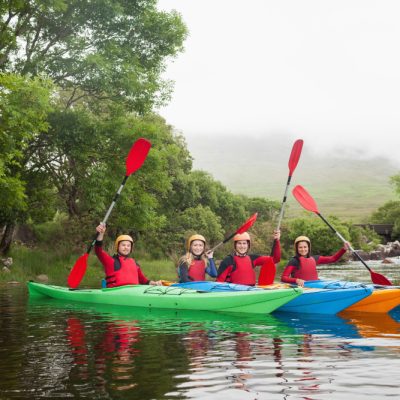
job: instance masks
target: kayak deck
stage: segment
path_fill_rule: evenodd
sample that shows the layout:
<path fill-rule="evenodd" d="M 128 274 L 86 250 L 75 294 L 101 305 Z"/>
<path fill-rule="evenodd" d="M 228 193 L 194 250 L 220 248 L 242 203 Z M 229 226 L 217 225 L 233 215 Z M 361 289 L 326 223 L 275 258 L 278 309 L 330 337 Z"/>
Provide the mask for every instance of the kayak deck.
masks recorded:
<path fill-rule="evenodd" d="M 267 314 L 273 311 L 302 293 L 302 289 L 281 289 L 266 291 L 261 290 L 237 292 L 215 292 L 211 293 L 181 288 L 164 286 L 132 285 L 113 288 L 93 289 L 76 289 L 72 290 L 66 287 L 42 284 L 28 281 L 29 296 L 41 296 L 53 298 L 69 302 L 80 302 L 96 304 L 106 304 L 152 308 L 195 310 L 240 313 Z"/>
<path fill-rule="evenodd" d="M 386 286 L 370 284 L 364 284 L 359 282 L 341 281 L 317 280 L 319 281 L 309 281 L 305 283 L 307 287 L 331 289 L 352 288 L 360 287 L 369 288 L 372 290 L 372 294 L 369 296 L 352 305 L 345 309 L 345 311 L 357 312 L 380 313 L 386 313 L 400 305 L 400 287 Z"/>

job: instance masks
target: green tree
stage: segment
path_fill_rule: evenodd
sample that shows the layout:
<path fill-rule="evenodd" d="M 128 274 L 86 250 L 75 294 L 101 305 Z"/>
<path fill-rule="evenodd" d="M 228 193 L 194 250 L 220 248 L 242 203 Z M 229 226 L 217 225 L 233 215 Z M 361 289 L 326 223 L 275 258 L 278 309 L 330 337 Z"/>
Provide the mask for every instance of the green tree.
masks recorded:
<path fill-rule="evenodd" d="M 286 252 L 285 254 L 289 257 L 294 254 L 294 241 L 296 237 L 303 235 L 310 237 L 312 245 L 312 254 L 328 255 L 333 254 L 344 244 L 333 231 L 321 220 L 312 216 L 307 217 L 294 219 L 289 222 L 287 235 L 283 236 L 282 242 Z M 352 223 L 343 221 L 338 218 L 333 216 L 329 216 L 328 220 L 333 227 L 347 240 L 351 243 L 354 248 L 369 251 L 373 249 L 379 242 L 379 237 L 374 231 L 353 226 Z"/>
<path fill-rule="evenodd" d="M 378 210 L 373 213 L 371 219 L 372 223 L 383 224 L 393 224 L 392 239 L 395 240 L 400 240 L 400 201 L 389 201 L 382 206 L 378 208 Z"/>
<path fill-rule="evenodd" d="M 338 250 L 342 245 L 341 241 L 329 228 L 324 222 L 311 216 L 310 217 L 298 218 L 291 221 L 288 223 L 289 230 L 288 234 L 284 236 L 283 241 L 285 248 L 289 250 L 289 255 L 294 255 L 294 250 L 293 245 L 295 238 L 301 235 L 309 236 L 312 244 L 312 254 L 332 254 Z M 350 240 L 350 234 L 348 226 L 334 217 L 330 216 L 329 221 L 343 236 L 346 240 Z"/>
<path fill-rule="evenodd" d="M 392 239 L 395 240 L 400 240 L 400 201 L 389 201 L 383 205 L 376 211 L 372 215 L 371 219 L 373 223 L 389 224 L 393 224 Z M 390 181 L 394 188 L 396 194 L 400 195 L 400 173 L 391 177 Z"/>
<path fill-rule="evenodd" d="M 49 189 L 45 180 L 41 180 L 33 191 L 33 179 L 27 172 L 26 166 L 30 164 L 29 151 L 29 144 L 43 131 L 47 130 L 47 116 L 51 109 L 50 96 L 52 85 L 48 80 L 38 78 L 30 78 L 13 74 L 0 74 L 0 201 L 2 205 L 0 212 L 0 225 L 5 231 L 0 244 L 0 252 L 6 253 L 9 249 L 16 222 L 26 220 L 31 212 L 34 202 L 37 206 L 36 212 L 48 208 L 49 203 L 44 193 Z M 38 169 L 38 176 L 44 172 Z M 41 198 L 41 204 L 36 203 L 39 198 Z"/>
<path fill-rule="evenodd" d="M 221 219 L 207 206 L 198 205 L 195 207 L 191 207 L 176 215 L 174 223 L 170 227 L 169 231 L 167 231 L 158 239 L 164 241 L 163 245 L 164 251 L 173 256 L 176 254 L 183 254 L 185 250 L 186 241 L 189 236 L 195 233 L 201 233 L 211 245 L 215 244 L 223 238 L 223 229 L 221 226 Z"/>
<path fill-rule="evenodd" d="M 88 102 L 108 99 L 113 101 L 122 102 L 130 109 L 142 113 L 151 110 L 154 104 L 163 104 L 169 97 L 171 90 L 171 82 L 162 79 L 161 75 L 165 68 L 165 61 L 182 50 L 182 44 L 187 34 L 186 28 L 179 15 L 174 11 L 169 13 L 157 10 L 155 0 L 100 0 L 96 1 L 84 0 L 8 0 L 0 3 L 0 71 L 13 71 L 24 75 L 45 73 L 61 88 L 65 90 L 63 97 L 67 107 L 81 100 Z"/>
<path fill-rule="evenodd" d="M 16 223 L 27 219 L 23 212 L 29 209 L 29 202 L 36 204 L 44 199 L 55 204 L 55 195 L 59 195 L 61 207 L 69 216 L 73 227 L 77 218 L 88 226 L 89 215 L 98 217 L 105 208 L 110 191 L 115 189 L 115 176 L 121 172 L 123 163 L 117 163 L 122 154 L 126 154 L 134 139 L 140 135 L 139 131 L 133 133 L 132 127 L 140 125 L 134 115 L 147 113 L 156 105 L 163 104 L 169 99 L 172 83 L 161 78 L 167 61 L 182 50 L 187 31 L 179 15 L 175 12 L 168 13 L 157 10 L 155 0 L 102 0 L 94 2 L 87 0 L 11 0 L 0 4 L 0 72 L 16 72 L 24 76 L 48 76 L 57 85 L 52 94 L 57 101 L 57 108 L 49 118 L 50 129 L 37 122 L 31 133 L 25 136 L 24 127 L 14 125 L 14 133 L 6 137 L 16 141 L 23 135 L 24 156 L 18 167 L 19 175 L 2 173 L 5 169 L 3 157 L 0 163 L 3 185 L 10 188 L 3 193 L 5 203 L 12 205 L 12 213 L 5 209 L 3 213 L 7 216 L 6 235 L 8 243 Z M 156 203 L 153 194 L 141 198 L 136 194 L 136 211 L 130 214 L 138 220 L 138 230 L 143 228 L 142 219 L 152 214 L 151 225 L 162 225 L 163 217 L 155 218 Z M 14 111 L 25 110 L 24 98 L 16 96 L 13 103 Z M 53 207 L 44 207 L 31 218 L 36 219 L 54 211 Z M 170 183 L 159 178 L 159 192 L 163 192 Z M 165 174 L 149 174 L 148 181 Z M 166 165 L 163 158 L 158 165 Z M 42 121 L 38 111 L 37 121 Z"/>

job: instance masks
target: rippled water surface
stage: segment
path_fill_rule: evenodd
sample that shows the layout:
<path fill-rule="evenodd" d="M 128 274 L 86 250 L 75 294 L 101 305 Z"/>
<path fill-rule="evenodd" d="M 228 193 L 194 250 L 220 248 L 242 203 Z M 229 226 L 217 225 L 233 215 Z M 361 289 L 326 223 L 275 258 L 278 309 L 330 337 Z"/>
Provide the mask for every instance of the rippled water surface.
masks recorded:
<path fill-rule="evenodd" d="M 353 399 L 400 398 L 399 378 L 400 364 L 400 307 L 385 315 L 365 315 L 355 314 L 342 316 L 308 315 L 277 313 L 260 317 L 228 315 L 204 312 L 181 312 L 62 303 L 54 300 L 29 300 L 25 286 L 0 288 L 1 325 L 0 334 L 0 399 L 43 398 L 143 399 Z M 349 266 L 320 271 L 323 277 L 334 279 L 348 278 L 369 282 L 369 273 L 360 274 L 360 266 L 355 263 Z M 400 266 L 381 267 L 377 266 L 374 270 L 390 278 L 397 277 Z"/>

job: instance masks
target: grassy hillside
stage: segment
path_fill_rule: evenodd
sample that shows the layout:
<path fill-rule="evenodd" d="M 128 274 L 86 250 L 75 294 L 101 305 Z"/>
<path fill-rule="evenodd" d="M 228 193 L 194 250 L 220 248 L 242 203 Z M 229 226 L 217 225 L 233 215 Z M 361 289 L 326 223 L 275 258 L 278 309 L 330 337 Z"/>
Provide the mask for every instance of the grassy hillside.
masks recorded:
<path fill-rule="evenodd" d="M 315 199 L 322 214 L 327 215 L 331 214 L 358 222 L 367 222 L 370 213 L 389 200 L 396 198 L 392 187 L 389 182 L 389 177 L 400 172 L 398 168 L 388 160 L 382 158 L 364 160 L 345 157 L 337 153 L 323 156 L 312 153 L 305 142 L 300 160 L 292 179 L 291 189 L 297 184 L 303 185 Z M 288 175 L 288 162 L 293 140 L 268 137 L 264 139 L 249 138 L 243 139 L 222 137 L 209 137 L 200 139 L 188 138 L 188 147 L 194 159 L 194 168 L 207 171 L 235 193 L 265 197 L 281 202 Z M 288 201 L 287 217 L 299 215 L 303 210 L 290 194 Z"/>

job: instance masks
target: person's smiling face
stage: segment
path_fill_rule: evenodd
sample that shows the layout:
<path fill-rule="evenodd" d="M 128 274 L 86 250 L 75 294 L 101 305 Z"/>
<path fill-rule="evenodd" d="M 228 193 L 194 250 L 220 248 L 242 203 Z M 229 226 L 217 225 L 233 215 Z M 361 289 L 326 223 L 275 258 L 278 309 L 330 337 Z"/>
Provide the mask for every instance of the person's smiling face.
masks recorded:
<path fill-rule="evenodd" d="M 247 240 L 240 240 L 235 242 L 235 248 L 236 252 L 240 254 L 243 254 L 247 253 L 249 247 L 248 242 Z"/>
<path fill-rule="evenodd" d="M 191 244 L 190 248 L 193 255 L 194 254 L 196 256 L 200 256 L 204 251 L 205 246 L 203 241 L 199 240 L 194 240 Z"/>
<path fill-rule="evenodd" d="M 118 247 L 118 253 L 122 255 L 122 256 L 126 256 L 130 254 L 132 249 L 132 244 L 130 241 L 126 240 L 119 242 Z"/>
<path fill-rule="evenodd" d="M 299 241 L 297 245 L 297 251 L 299 255 L 304 257 L 308 255 L 309 250 L 309 246 L 307 242 L 305 241 Z"/>

